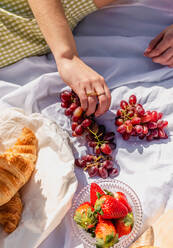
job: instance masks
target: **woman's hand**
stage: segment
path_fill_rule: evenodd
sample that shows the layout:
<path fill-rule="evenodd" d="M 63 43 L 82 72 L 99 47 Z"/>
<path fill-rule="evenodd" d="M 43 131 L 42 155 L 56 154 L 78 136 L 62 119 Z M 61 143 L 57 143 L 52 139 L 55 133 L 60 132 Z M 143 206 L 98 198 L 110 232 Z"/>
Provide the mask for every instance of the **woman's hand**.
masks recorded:
<path fill-rule="evenodd" d="M 95 116 L 99 116 L 106 112 L 109 109 L 111 100 L 111 95 L 109 90 L 105 82 L 104 78 L 88 66 L 77 56 L 72 56 L 74 57 L 70 59 L 64 58 L 57 62 L 58 70 L 60 74 L 61 77 L 66 84 L 70 86 L 79 97 L 80 98 L 81 106 L 88 116 L 94 113 L 95 113 Z M 98 102 L 98 106 L 97 108 L 97 104 Z"/>
<path fill-rule="evenodd" d="M 168 66 L 172 68 L 173 68 L 173 25 L 171 25 L 164 30 L 150 42 L 148 48 L 145 50 L 144 55 L 152 59 L 153 62 Z"/>

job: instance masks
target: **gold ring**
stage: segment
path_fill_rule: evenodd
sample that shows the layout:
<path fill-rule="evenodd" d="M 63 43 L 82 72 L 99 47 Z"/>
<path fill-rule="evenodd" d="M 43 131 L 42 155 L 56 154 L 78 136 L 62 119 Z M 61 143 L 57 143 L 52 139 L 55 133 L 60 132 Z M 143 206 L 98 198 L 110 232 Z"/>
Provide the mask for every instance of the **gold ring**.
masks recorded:
<path fill-rule="evenodd" d="M 101 96 L 106 94 L 105 93 L 105 92 L 98 94 L 97 95 L 97 96 Z"/>
<path fill-rule="evenodd" d="M 95 92 L 90 92 L 88 93 L 85 94 L 89 97 L 90 96 L 97 96 L 97 93 Z"/>
<path fill-rule="evenodd" d="M 97 94 L 96 92 L 92 92 L 85 94 L 88 96 L 98 96 L 98 97 L 102 95 L 105 95 L 105 92 Z"/>

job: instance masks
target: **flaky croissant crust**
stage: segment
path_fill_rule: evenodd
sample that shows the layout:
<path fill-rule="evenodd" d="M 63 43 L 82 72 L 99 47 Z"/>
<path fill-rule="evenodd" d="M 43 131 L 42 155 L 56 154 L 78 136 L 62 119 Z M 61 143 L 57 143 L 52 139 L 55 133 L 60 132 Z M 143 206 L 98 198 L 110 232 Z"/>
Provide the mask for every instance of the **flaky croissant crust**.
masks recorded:
<path fill-rule="evenodd" d="M 29 179 L 35 167 L 35 163 L 37 158 L 37 152 L 38 142 L 36 137 L 34 133 L 28 128 L 23 128 L 22 132 L 20 136 L 17 140 L 15 144 L 4 153 L 0 155 L 0 206 L 1 206 L 9 201 L 18 191 Z"/>

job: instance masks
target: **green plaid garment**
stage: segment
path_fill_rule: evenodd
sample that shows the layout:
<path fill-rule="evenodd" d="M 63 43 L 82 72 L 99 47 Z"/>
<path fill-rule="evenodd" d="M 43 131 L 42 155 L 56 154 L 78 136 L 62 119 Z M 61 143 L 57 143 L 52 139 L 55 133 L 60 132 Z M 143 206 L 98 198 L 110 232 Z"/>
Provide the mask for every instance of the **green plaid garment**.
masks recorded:
<path fill-rule="evenodd" d="M 50 50 L 42 34 L 30 8 L 28 4 L 27 0 L 0 0 L 0 68 L 8 65 L 18 61 L 26 57 L 37 55 L 42 55 L 48 53 Z M 76 25 L 80 21 L 86 16 L 97 9 L 93 1 L 94 0 L 62 0 L 62 4 L 69 24 L 72 30 Z"/>

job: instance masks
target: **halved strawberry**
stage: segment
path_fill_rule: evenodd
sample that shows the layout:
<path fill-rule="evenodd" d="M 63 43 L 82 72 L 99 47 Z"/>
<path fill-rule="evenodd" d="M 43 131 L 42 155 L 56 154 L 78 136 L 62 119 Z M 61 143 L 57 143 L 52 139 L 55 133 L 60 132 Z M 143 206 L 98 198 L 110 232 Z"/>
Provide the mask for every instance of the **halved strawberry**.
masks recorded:
<path fill-rule="evenodd" d="M 96 225 L 98 221 L 97 217 L 97 213 L 94 210 L 94 209 L 89 202 L 85 202 L 82 204 L 76 209 L 74 217 L 75 222 L 79 225 L 84 229 L 87 231 L 92 228 Z"/>
<path fill-rule="evenodd" d="M 90 201 L 92 206 L 94 206 L 97 199 L 101 197 L 101 195 L 105 194 L 103 190 L 101 189 L 99 185 L 95 183 L 91 183 L 90 192 Z"/>
<path fill-rule="evenodd" d="M 97 212 L 102 215 L 100 216 L 104 219 L 111 219 L 124 217 L 128 214 L 128 210 L 127 207 L 118 200 L 113 197 L 109 195 L 104 195 L 99 198 L 101 199 L 97 199 L 94 207 L 96 212 Z"/>
<path fill-rule="evenodd" d="M 119 238 L 125 235 L 127 235 L 131 232 L 134 222 L 133 214 L 132 213 L 128 213 L 126 217 L 118 219 L 116 222 L 115 226 L 117 231 L 118 235 Z"/>
<path fill-rule="evenodd" d="M 128 202 L 127 198 L 125 194 L 121 192 L 117 192 L 114 194 L 114 198 L 118 200 L 126 206 L 128 210 L 128 212 L 132 212 L 132 209 Z"/>
<path fill-rule="evenodd" d="M 102 220 L 97 224 L 95 232 L 96 238 L 96 247 L 99 248 L 107 248 L 111 247 L 116 243 L 118 242 L 118 236 L 115 228 L 113 224 L 110 220 Z"/>

